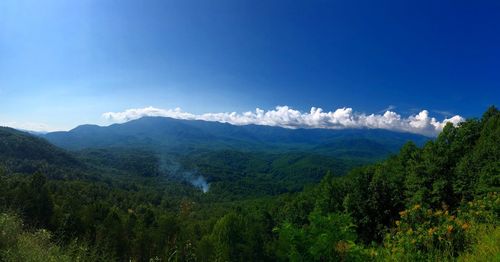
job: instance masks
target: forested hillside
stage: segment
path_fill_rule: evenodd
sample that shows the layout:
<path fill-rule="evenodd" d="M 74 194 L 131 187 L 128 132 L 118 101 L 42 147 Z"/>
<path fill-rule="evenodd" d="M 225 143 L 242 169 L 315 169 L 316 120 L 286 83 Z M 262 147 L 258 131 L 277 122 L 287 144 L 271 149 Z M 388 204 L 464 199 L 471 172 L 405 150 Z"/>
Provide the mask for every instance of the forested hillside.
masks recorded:
<path fill-rule="evenodd" d="M 54 146 L 43 139 L 11 128 L 4 127 L 0 127 L 0 162 L 5 168 L 9 168 L 13 172 L 19 172 L 30 173 L 45 168 L 66 168 L 77 167 L 80 163 L 68 153 Z"/>
<path fill-rule="evenodd" d="M 368 160 L 379 159 L 399 149 L 403 144 L 409 140 L 421 145 L 430 138 L 421 135 L 374 129 L 347 129 L 343 130 L 321 129 L 292 129 L 277 127 L 253 125 L 237 126 L 225 123 L 193 120 L 182 120 L 163 117 L 145 117 L 120 124 L 114 124 L 109 126 L 83 125 L 66 132 L 55 132 L 42 135 L 47 140 L 56 145 L 69 150 L 78 150 L 92 148 L 126 147 L 131 148 L 145 148 L 161 153 L 189 153 L 200 150 L 232 150 L 248 152 L 259 151 L 279 153 L 292 151 L 318 153 L 331 156 L 349 158 L 358 158 Z"/>
<path fill-rule="evenodd" d="M 207 152 L 200 150 L 176 159 L 181 165 L 205 174 L 214 185 L 207 194 L 195 188 L 188 181 L 162 175 L 162 162 L 157 162 L 155 151 L 138 151 L 142 158 L 135 158 L 136 150 L 122 149 L 111 152 L 106 149 L 91 149 L 69 153 L 47 144 L 47 149 L 37 149 L 46 142 L 9 130 L 0 138 L 0 144 L 9 146 L 0 148 L 0 189 L 0 260 L 17 261 L 22 256 L 38 262 L 52 256 L 54 260 L 109 261 L 299 261 L 500 261 L 500 112 L 492 106 L 480 119 L 470 119 L 456 127 L 449 123 L 437 138 L 420 146 L 412 142 L 407 143 L 395 154 L 382 161 L 350 170 L 356 163 L 339 162 L 327 154 L 295 154 L 238 152 L 225 148 Z M 16 164 L 31 158 L 46 163 L 53 168 L 16 168 Z M 320 182 L 306 187 L 299 193 L 296 184 Z M 78 176 L 52 176 L 53 172 L 82 174 Z M 301 173 L 314 174 L 314 179 L 304 178 Z M 266 192 L 267 188 L 279 188 L 273 192 Z M 28 144 L 38 144 L 26 151 Z M 250 194 L 251 190 L 262 191 L 258 194 Z"/>

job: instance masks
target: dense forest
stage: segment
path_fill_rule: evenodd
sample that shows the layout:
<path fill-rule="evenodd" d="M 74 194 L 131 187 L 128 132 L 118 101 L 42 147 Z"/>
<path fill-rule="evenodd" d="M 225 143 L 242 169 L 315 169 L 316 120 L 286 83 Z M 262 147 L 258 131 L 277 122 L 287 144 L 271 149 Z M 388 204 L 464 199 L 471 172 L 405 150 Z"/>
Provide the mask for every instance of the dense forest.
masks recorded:
<path fill-rule="evenodd" d="M 199 150 L 171 158 L 159 160 L 154 152 L 113 144 L 106 148 L 77 148 L 69 152 L 52 145 L 43 139 L 5 128 L 0 131 L 0 261 L 19 261 L 19 257 L 31 261 L 429 261 L 500 261 L 500 111 L 491 106 L 480 119 L 470 119 L 456 126 L 448 123 L 438 137 L 422 145 L 409 142 L 384 160 L 371 162 L 363 158 L 336 158 L 318 151 L 314 153 L 248 152 L 226 147 L 216 151 Z M 193 186 L 189 180 L 163 175 L 166 166 L 176 165 L 205 174 L 212 184 L 207 194 Z"/>

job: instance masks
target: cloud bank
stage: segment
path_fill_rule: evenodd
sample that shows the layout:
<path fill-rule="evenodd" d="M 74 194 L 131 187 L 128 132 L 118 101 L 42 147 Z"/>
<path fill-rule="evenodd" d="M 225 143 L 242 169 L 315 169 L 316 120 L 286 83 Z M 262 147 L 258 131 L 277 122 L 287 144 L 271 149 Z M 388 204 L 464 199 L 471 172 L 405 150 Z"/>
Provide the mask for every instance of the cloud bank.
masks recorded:
<path fill-rule="evenodd" d="M 354 112 L 352 108 L 340 108 L 333 111 L 324 112 L 321 108 L 312 107 L 309 112 L 302 112 L 291 108 L 287 106 L 277 106 L 275 109 L 266 111 L 258 108 L 254 111 L 239 113 L 235 112 L 194 114 L 183 111 L 179 108 L 173 109 L 162 109 L 149 106 L 145 108 L 129 109 L 122 112 L 105 112 L 102 117 L 113 123 L 120 123 L 140 118 L 146 116 L 156 116 L 169 117 L 177 119 L 213 121 L 238 125 L 246 125 L 251 124 L 271 126 L 277 126 L 287 128 L 321 128 L 332 129 L 361 128 L 382 129 L 414 133 L 429 136 L 434 136 L 438 134 L 448 122 L 456 125 L 465 119 L 458 115 L 438 121 L 436 118 L 429 116 L 429 111 L 423 110 L 419 113 L 405 118 L 393 111 L 388 110 L 381 114 L 369 114 Z"/>
<path fill-rule="evenodd" d="M 0 126 L 5 126 L 24 131 L 29 131 L 34 132 L 45 133 L 55 131 L 58 129 L 53 128 L 48 125 L 43 123 L 27 122 L 17 122 L 13 121 L 7 122 L 0 121 Z"/>

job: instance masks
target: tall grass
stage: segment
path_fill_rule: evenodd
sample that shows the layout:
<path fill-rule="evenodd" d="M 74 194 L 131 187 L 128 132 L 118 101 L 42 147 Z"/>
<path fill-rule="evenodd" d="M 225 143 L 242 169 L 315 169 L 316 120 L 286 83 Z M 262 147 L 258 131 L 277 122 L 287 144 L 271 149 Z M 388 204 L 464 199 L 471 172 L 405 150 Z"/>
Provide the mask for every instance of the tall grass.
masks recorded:
<path fill-rule="evenodd" d="M 24 229 L 22 221 L 15 213 L 0 213 L 0 261 L 11 262 L 23 261 L 32 262 L 56 262 L 85 261 L 109 261 L 106 256 L 95 252 L 95 249 L 90 248 L 84 244 L 79 243 L 75 241 L 69 245 L 64 247 L 55 244 L 49 231 L 42 229 L 31 231 Z"/>
<path fill-rule="evenodd" d="M 479 262 L 500 261 L 500 229 L 498 226 L 486 225 L 481 225 L 474 234 L 475 240 L 475 244 L 471 248 L 469 252 L 465 253 L 458 257 L 458 262 Z"/>

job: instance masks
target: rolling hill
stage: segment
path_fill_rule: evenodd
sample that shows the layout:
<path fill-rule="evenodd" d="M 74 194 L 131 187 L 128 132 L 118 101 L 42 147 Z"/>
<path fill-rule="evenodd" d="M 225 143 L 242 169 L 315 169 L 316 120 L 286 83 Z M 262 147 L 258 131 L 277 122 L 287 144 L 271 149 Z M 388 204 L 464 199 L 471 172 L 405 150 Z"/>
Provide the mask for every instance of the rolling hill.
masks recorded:
<path fill-rule="evenodd" d="M 40 169 L 50 169 L 55 168 L 59 169 L 64 168 L 74 168 L 82 165 L 82 163 L 66 151 L 55 146 L 48 142 L 44 139 L 31 134 L 6 127 L 0 127 L 0 163 L 14 172 L 18 172 L 31 173 Z"/>
<path fill-rule="evenodd" d="M 147 148 L 162 152 L 188 153 L 199 150 L 226 150 L 251 151 L 268 151 L 280 153 L 294 151 L 304 151 L 339 157 L 372 159 L 381 158 L 395 151 L 408 141 L 412 141 L 419 145 L 430 139 L 426 136 L 376 129 L 345 129 L 341 130 L 321 129 L 289 129 L 276 127 L 253 125 L 237 126 L 224 123 L 193 120 L 181 120 L 163 117 L 145 117 L 120 124 L 115 124 L 108 126 L 82 125 L 66 132 L 52 132 L 42 136 L 52 143 L 68 150 L 79 150 L 88 148 L 124 147 Z"/>

